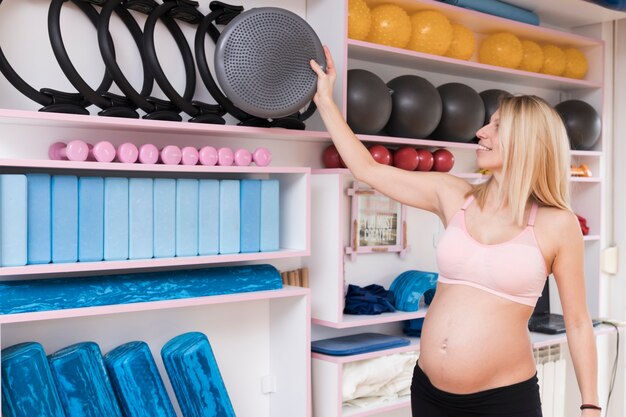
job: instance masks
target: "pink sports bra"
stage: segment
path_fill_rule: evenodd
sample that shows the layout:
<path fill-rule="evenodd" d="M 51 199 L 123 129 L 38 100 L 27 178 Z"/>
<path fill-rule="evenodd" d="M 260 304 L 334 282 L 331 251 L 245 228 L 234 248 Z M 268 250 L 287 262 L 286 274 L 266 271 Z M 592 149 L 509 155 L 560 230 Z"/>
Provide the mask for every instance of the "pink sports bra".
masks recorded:
<path fill-rule="evenodd" d="M 452 218 L 448 226 L 440 239 L 436 252 L 439 271 L 439 281 L 446 284 L 459 284 L 477 288 L 515 302 L 534 307 L 542 292 L 547 274 L 544 258 L 537 244 L 533 228 L 538 207 L 533 202 L 527 225 L 517 236 L 505 242 L 497 244 L 483 244 L 475 240 L 468 232 L 465 222 L 465 211 L 475 198 L 470 196 L 459 211 Z"/>

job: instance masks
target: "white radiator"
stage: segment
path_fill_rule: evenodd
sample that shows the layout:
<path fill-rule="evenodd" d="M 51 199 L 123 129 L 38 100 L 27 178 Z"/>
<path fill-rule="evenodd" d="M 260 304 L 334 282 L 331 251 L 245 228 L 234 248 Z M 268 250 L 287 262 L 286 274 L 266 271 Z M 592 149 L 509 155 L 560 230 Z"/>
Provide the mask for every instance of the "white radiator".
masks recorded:
<path fill-rule="evenodd" d="M 543 417 L 564 417 L 566 372 L 565 359 L 561 352 L 561 345 L 553 345 L 534 349 L 534 353 L 537 366 L 537 375 L 539 382 L 542 406 Z"/>

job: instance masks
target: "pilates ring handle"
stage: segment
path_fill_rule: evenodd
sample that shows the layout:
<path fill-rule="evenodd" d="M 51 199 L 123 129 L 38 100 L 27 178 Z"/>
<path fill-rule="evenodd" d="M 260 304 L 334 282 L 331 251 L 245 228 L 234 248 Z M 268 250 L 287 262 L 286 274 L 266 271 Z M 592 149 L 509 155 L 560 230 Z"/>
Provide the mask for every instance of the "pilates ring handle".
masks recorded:
<path fill-rule="evenodd" d="M 159 5 L 153 0 L 90 0 L 103 4 L 98 23 L 98 40 L 100 51 L 108 72 L 112 77 L 116 84 L 129 100 L 137 107 L 142 109 L 146 114 L 144 119 L 176 121 L 182 121 L 178 108 L 168 101 L 149 96 L 152 91 L 154 83 L 154 78 L 147 62 L 143 48 L 143 31 L 127 10 L 133 10 L 148 15 Z M 132 22 L 125 23 L 131 33 L 139 51 L 142 63 L 144 82 L 140 93 L 135 89 L 124 75 L 116 60 L 115 53 L 111 39 L 109 28 L 111 16 L 114 11 L 120 16 L 128 15 Z M 124 14 L 120 15 L 120 10 L 125 10 Z"/>
<path fill-rule="evenodd" d="M 155 79 L 167 97 L 180 109 L 191 116 L 190 122 L 225 124 L 225 120 L 221 116 L 225 113 L 220 105 L 212 105 L 198 101 L 192 101 L 196 83 L 195 70 L 195 64 L 191 50 L 182 31 L 174 19 L 181 20 L 191 24 L 198 24 L 204 16 L 197 9 L 198 3 L 190 0 L 166 0 L 150 13 L 144 27 L 143 45 L 145 54 Z M 165 23 L 170 31 L 182 55 L 185 69 L 186 87 L 182 96 L 177 92 L 167 78 L 160 64 L 156 53 L 154 41 L 154 34 L 156 22 L 160 19 Z"/>
<path fill-rule="evenodd" d="M 106 71 L 102 82 L 96 90 L 92 89 L 80 75 L 72 63 L 66 50 L 61 33 L 60 22 L 60 14 L 62 6 L 68 0 L 51 0 L 48 15 L 48 31 L 54 54 L 65 75 L 74 87 L 90 102 L 103 110 L 97 114 L 104 116 L 135 118 L 139 117 L 132 104 L 126 97 L 114 94 L 107 91 L 112 84 L 113 80 L 110 74 Z M 98 27 L 99 14 L 91 4 L 101 4 L 102 1 L 72 0 L 90 20 L 94 27 Z M 115 10 L 134 36 L 136 42 L 140 42 L 140 38 L 136 38 L 137 33 L 132 29 L 134 25 L 140 30 L 136 22 L 127 10 L 120 8 Z M 112 47 L 113 41 L 109 35 L 107 41 Z"/>
<path fill-rule="evenodd" d="M 20 93 L 43 106 L 39 111 L 61 113 L 88 115 L 89 111 L 84 108 L 91 104 L 79 93 L 70 93 L 48 88 L 44 88 L 37 90 L 20 77 L 10 64 L 0 46 L 0 71 L 5 77 Z"/>
<path fill-rule="evenodd" d="M 305 126 L 303 122 L 315 112 L 316 106 L 312 100 L 307 109 L 301 113 L 295 113 L 289 116 L 278 118 L 271 121 L 266 119 L 251 115 L 235 106 L 230 99 L 226 97 L 218 86 L 210 71 L 204 46 L 205 35 L 209 35 L 216 45 L 221 34 L 214 24 L 226 25 L 245 9 L 241 6 L 230 5 L 219 1 L 211 1 L 210 6 L 211 12 L 202 19 L 196 32 L 194 45 L 198 70 L 203 82 L 215 100 L 229 113 L 240 121 L 239 125 L 262 127 L 280 127 L 289 129 L 304 130 Z"/>

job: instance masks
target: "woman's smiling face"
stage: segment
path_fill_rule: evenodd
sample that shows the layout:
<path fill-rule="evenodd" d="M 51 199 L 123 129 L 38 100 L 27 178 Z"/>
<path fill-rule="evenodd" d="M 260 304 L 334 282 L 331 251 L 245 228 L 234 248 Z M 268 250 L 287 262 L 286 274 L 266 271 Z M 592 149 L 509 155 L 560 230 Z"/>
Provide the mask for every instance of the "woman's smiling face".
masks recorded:
<path fill-rule="evenodd" d="M 498 134 L 499 128 L 499 111 L 496 111 L 491 117 L 490 122 L 477 131 L 476 135 L 479 140 L 479 148 L 476 152 L 477 156 L 477 164 L 479 168 L 488 170 L 492 172 L 498 171 L 502 168 L 503 162 L 500 150 L 500 142 Z"/>

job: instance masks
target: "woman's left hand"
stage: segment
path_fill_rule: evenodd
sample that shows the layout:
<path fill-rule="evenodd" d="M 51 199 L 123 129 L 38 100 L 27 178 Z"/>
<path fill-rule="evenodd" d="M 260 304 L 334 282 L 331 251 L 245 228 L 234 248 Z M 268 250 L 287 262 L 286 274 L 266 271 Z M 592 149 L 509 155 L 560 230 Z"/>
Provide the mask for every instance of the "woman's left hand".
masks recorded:
<path fill-rule="evenodd" d="M 336 77 L 336 71 L 333 59 L 327 46 L 323 46 L 324 50 L 326 62 L 326 73 L 315 60 L 311 60 L 310 65 L 318 77 L 317 90 L 313 98 L 314 101 L 318 107 L 325 105 L 323 104 L 331 103 L 333 99 L 333 88 Z"/>

